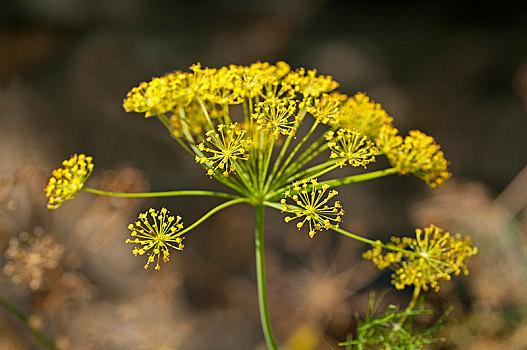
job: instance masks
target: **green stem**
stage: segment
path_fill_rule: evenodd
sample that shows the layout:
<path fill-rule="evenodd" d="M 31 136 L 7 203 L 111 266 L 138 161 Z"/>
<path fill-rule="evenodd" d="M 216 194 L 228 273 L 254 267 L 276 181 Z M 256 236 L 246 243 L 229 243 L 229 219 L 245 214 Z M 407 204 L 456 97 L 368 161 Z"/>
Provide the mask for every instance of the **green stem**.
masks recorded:
<path fill-rule="evenodd" d="M 205 196 L 227 198 L 240 198 L 239 196 L 231 194 L 221 192 L 207 191 L 195 190 L 173 191 L 156 192 L 136 193 L 131 193 L 111 192 L 94 189 L 85 187 L 81 190 L 83 191 L 95 194 L 115 197 L 138 198 L 163 197 L 178 196 Z"/>
<path fill-rule="evenodd" d="M 356 175 L 343 178 L 324 181 L 324 183 L 332 187 L 336 187 L 347 184 L 365 181 L 377 178 L 394 174 L 398 172 L 396 168 L 388 168 L 386 169 L 380 170 L 372 172 Z"/>
<path fill-rule="evenodd" d="M 402 328 L 404 324 L 407 319 L 408 315 L 409 312 L 413 310 L 419 298 L 419 297 L 421 290 L 421 286 L 417 285 L 414 289 L 413 293 L 412 298 L 408 306 L 405 310 L 407 313 L 398 323 Z"/>
<path fill-rule="evenodd" d="M 278 178 L 286 171 L 289 164 L 303 144 L 307 141 L 318 125 L 318 120 L 316 120 L 312 127 L 299 143 L 296 146 L 290 154 L 282 166 L 277 176 Z"/>
<path fill-rule="evenodd" d="M 190 155 L 194 156 L 193 152 L 186 146 L 180 138 L 175 136 L 174 134 L 174 130 L 170 123 L 169 119 L 163 114 L 164 115 L 159 115 L 157 116 L 159 121 L 165 126 L 169 132 L 172 138 L 178 142 Z"/>
<path fill-rule="evenodd" d="M 191 230 L 196 227 L 211 216 L 217 212 L 232 205 L 240 203 L 248 202 L 250 201 L 246 198 L 238 198 L 221 204 L 215 207 L 200 218 L 191 225 L 180 232 L 179 231 L 177 235 L 174 236 L 180 236 Z"/>
<path fill-rule="evenodd" d="M 374 246 L 379 246 L 385 249 L 396 251 L 406 254 L 415 256 L 420 257 L 420 254 L 413 251 L 411 251 L 400 248 L 390 245 L 383 244 L 381 241 L 375 241 L 358 235 L 339 228 L 332 225 L 330 228 L 335 231 L 345 236 L 368 244 Z M 269 201 L 264 201 L 263 205 L 279 210 L 282 210 L 282 205 L 278 203 Z"/>
<path fill-rule="evenodd" d="M 273 134 L 269 133 L 271 140 L 268 148 L 267 155 L 267 156 L 265 160 L 264 167 L 261 180 L 259 183 L 260 189 L 261 191 L 265 191 L 264 188 L 264 182 L 266 182 L 266 179 L 270 162 L 272 154 L 274 147 L 275 138 Z"/>
<path fill-rule="evenodd" d="M 273 335 L 268 311 L 265 276 L 264 247 L 264 206 L 259 204 L 256 208 L 255 246 L 256 269 L 258 292 L 259 306 L 261 322 L 264 335 L 268 348 L 274 350 L 278 349 L 275 341 Z"/>
<path fill-rule="evenodd" d="M 271 174 L 267 180 L 264 188 L 264 192 L 266 192 L 270 185 L 274 177 L 279 169 L 280 164 L 282 160 L 285 155 L 290 143 L 295 136 L 294 134 L 289 134 L 285 141 L 280 153 L 275 162 L 272 169 Z M 293 151 L 293 153 L 289 156 L 284 164 L 280 170 L 280 172 L 283 171 L 291 160 L 296 152 L 309 136 L 316 126 L 316 122 L 315 125 L 312 129 L 304 138 L 300 143 Z M 295 128 L 299 128 L 298 127 L 305 117 L 306 111 L 307 110 L 303 109 L 299 113 L 299 118 L 295 124 Z"/>
<path fill-rule="evenodd" d="M 231 124 L 232 122 L 230 118 L 229 107 L 229 105 L 225 103 L 225 104 L 222 105 L 222 108 L 224 116 L 224 120 L 226 124 Z"/>
<path fill-rule="evenodd" d="M 202 100 L 198 97 L 197 99 L 201 107 L 207 121 L 211 129 L 214 129 L 214 124 L 213 124 L 208 112 Z"/>
<path fill-rule="evenodd" d="M 335 160 L 330 160 L 320 164 L 314 166 L 296 174 L 292 176 L 285 180 L 283 184 L 281 184 L 289 187 L 291 182 L 297 179 L 312 178 L 316 178 L 314 177 L 320 176 L 334 169 L 339 166 Z M 310 175 L 315 172 L 319 172 L 315 175 Z M 309 174 L 309 176 L 305 176 Z"/>
<path fill-rule="evenodd" d="M 333 170 L 339 166 L 338 164 L 334 164 L 336 161 L 329 161 L 308 169 L 291 177 L 284 181 L 279 184 L 281 187 L 275 190 L 268 194 L 265 198 L 270 199 L 277 195 L 282 193 L 286 190 L 291 187 L 293 181 L 303 181 L 301 180 L 316 178 L 323 175 L 328 172 Z M 309 176 L 305 175 L 309 174 Z M 326 181 L 320 181 L 325 182 Z"/>
<path fill-rule="evenodd" d="M 0 304 L 3 308 L 21 321 L 38 341 L 44 348 L 51 350 L 56 350 L 56 348 L 51 340 L 48 338 L 38 330 L 31 326 L 30 322 L 28 317 L 23 314 L 18 308 L 2 297 L 0 297 Z"/>
<path fill-rule="evenodd" d="M 378 246 L 390 250 L 400 252 L 404 254 L 410 255 L 421 258 L 420 254 L 416 252 L 404 249 L 390 245 L 383 244 L 382 242 L 378 240 L 374 241 L 358 235 L 352 233 L 336 227 L 332 225 L 330 228 L 335 231 L 347 237 L 363 242 L 373 246 Z M 429 258 L 430 262 L 431 261 L 437 262 L 437 260 Z"/>
<path fill-rule="evenodd" d="M 301 168 L 319 154 L 327 148 L 327 144 L 324 144 L 321 148 L 320 145 L 325 142 L 325 133 L 324 133 L 316 140 L 300 155 L 298 157 L 290 166 L 282 168 L 280 174 L 276 177 L 280 178 L 282 175 L 286 177 L 294 173 Z"/>

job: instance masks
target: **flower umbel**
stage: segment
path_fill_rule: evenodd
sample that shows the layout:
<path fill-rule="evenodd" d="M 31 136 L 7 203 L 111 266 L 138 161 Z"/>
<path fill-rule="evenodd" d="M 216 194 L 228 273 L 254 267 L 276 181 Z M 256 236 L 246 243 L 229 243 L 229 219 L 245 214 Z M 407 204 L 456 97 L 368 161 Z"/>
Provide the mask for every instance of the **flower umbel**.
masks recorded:
<path fill-rule="evenodd" d="M 439 291 L 438 282 L 451 279 L 451 274 L 458 275 L 462 272 L 467 276 L 468 270 L 465 264 L 465 259 L 476 254 L 479 250 L 472 246 L 472 241 L 468 238 L 462 240 L 461 235 L 457 234 L 453 236 L 434 225 L 421 229 L 416 229 L 416 238 L 402 238 L 392 237 L 390 245 L 397 248 L 410 250 L 413 254 L 398 252 L 383 254 L 381 246 L 376 246 L 363 254 L 363 258 L 370 259 L 380 270 L 390 266 L 394 271 L 392 282 L 397 289 L 403 289 L 407 285 L 413 285 L 426 291 L 430 287 Z M 403 256 L 406 260 L 402 260 Z"/>
<path fill-rule="evenodd" d="M 217 127 L 218 131 L 213 130 L 207 131 L 205 141 L 198 145 L 199 151 L 208 153 L 211 155 L 195 156 L 196 162 L 203 163 L 209 162 L 208 175 L 212 176 L 218 168 L 222 170 L 225 177 L 236 171 L 236 161 L 242 159 L 247 160 L 249 156 L 247 151 L 252 141 L 244 138 L 246 131 L 242 129 L 236 129 L 237 122 L 229 125 L 221 124 Z"/>
<path fill-rule="evenodd" d="M 87 156 L 83 154 L 78 155 L 76 154 L 69 159 L 62 162 L 63 168 L 61 168 L 54 170 L 45 190 L 48 200 L 47 209 L 55 209 L 62 205 L 66 200 L 73 199 L 76 195 L 84 186 L 84 184 L 90 175 L 94 167 L 91 156 Z"/>
<path fill-rule="evenodd" d="M 124 242 L 129 243 L 139 244 L 140 246 L 134 248 L 132 252 L 135 256 L 144 254 L 150 251 L 147 262 L 143 268 L 147 269 L 150 263 L 156 261 L 155 271 L 160 269 L 160 258 L 165 263 L 169 261 L 170 254 L 169 247 L 178 250 L 183 250 L 184 245 L 182 243 L 183 239 L 178 232 L 183 228 L 182 217 L 168 216 L 169 212 L 166 208 L 162 208 L 159 212 L 152 208 L 147 212 L 139 214 L 139 220 L 127 227 L 132 231 L 131 235 L 135 239 L 128 239 Z"/>
<path fill-rule="evenodd" d="M 355 129 L 369 138 L 373 140 L 377 137 L 381 129 L 385 125 L 391 125 L 393 118 L 389 116 L 379 103 L 372 102 L 365 93 L 357 93 L 346 101 L 341 107 L 339 119 L 339 125 L 346 128 Z"/>
<path fill-rule="evenodd" d="M 287 99 L 270 99 L 259 103 L 255 108 L 255 112 L 253 116 L 258 125 L 257 130 L 268 130 L 273 133 L 276 138 L 281 134 L 284 135 L 295 135 L 297 129 L 295 125 L 298 117 L 291 119 L 289 118 L 296 112 L 296 101 Z"/>
<path fill-rule="evenodd" d="M 347 96 L 339 93 L 334 92 L 330 94 L 324 94 L 319 98 L 314 98 L 306 109 L 308 112 L 312 114 L 315 119 L 324 124 L 335 125 L 338 121 L 341 103 L 346 100 Z"/>
<path fill-rule="evenodd" d="M 327 205 L 328 201 L 333 197 L 339 193 L 335 190 L 328 191 L 326 198 L 324 195 L 330 187 L 324 183 L 321 187 L 316 179 L 303 181 L 294 183 L 292 189 L 285 192 L 285 198 L 281 199 L 282 208 L 282 212 L 288 212 L 296 215 L 292 217 L 286 215 L 285 222 L 289 222 L 296 219 L 300 219 L 296 225 L 298 229 L 302 228 L 306 221 L 309 223 L 309 235 L 312 239 L 316 232 L 324 229 L 328 230 L 331 226 L 338 227 L 341 221 L 341 216 L 345 213 L 338 200 L 331 206 Z M 287 204 L 287 198 L 291 198 L 296 204 L 296 206 Z"/>
<path fill-rule="evenodd" d="M 351 130 L 342 128 L 336 132 L 330 131 L 326 134 L 326 140 L 331 151 L 330 158 L 333 158 L 337 160 L 337 164 L 342 167 L 348 163 L 354 167 L 361 166 L 366 167 L 367 164 L 371 162 L 375 162 L 375 155 L 381 154 L 375 145 L 364 136 L 355 130 Z"/>
<path fill-rule="evenodd" d="M 404 174 L 411 173 L 423 180 L 431 187 L 442 185 L 451 175 L 448 171 L 448 162 L 445 158 L 440 146 L 435 142 L 434 138 L 423 133 L 417 130 L 411 130 L 399 147 L 392 148 L 392 150 L 386 153 L 389 160 L 393 167 L 397 168 L 400 174 Z M 397 141 L 401 137 L 392 135 L 391 139 Z"/>

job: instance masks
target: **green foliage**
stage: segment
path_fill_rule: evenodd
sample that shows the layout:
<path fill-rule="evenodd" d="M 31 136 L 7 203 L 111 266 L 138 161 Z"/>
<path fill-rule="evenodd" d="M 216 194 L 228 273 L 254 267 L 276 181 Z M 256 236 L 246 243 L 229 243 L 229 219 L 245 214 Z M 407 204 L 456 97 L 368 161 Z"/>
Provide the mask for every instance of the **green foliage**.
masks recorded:
<path fill-rule="evenodd" d="M 429 349 L 428 345 L 444 341 L 444 339 L 434 337 L 434 334 L 443 327 L 446 319 L 451 310 L 447 310 L 431 327 L 423 331 L 416 330 L 414 327 L 414 321 L 416 316 L 433 314 L 433 311 L 421 309 L 415 310 L 408 308 L 401 311 L 399 306 L 390 304 L 384 313 L 378 314 L 378 310 L 381 303 L 382 297 L 375 303 L 374 293 L 371 294 L 368 311 L 363 320 L 357 315 L 356 317 L 357 321 L 356 338 L 337 344 L 340 346 L 345 346 L 347 350 L 368 350 L 373 349 L 396 350 L 416 350 Z"/>

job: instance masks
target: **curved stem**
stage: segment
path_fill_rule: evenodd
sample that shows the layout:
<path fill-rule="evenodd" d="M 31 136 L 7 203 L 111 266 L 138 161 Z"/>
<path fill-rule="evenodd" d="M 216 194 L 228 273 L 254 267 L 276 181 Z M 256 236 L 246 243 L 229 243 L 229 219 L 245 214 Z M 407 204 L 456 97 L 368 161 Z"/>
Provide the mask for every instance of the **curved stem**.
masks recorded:
<path fill-rule="evenodd" d="M 135 193 L 131 193 L 111 192 L 94 189 L 85 187 L 81 189 L 83 191 L 95 194 L 115 197 L 138 198 L 160 197 L 181 196 L 206 196 L 213 197 L 230 198 L 234 199 L 242 197 L 236 195 L 220 192 L 208 191 L 194 190 L 172 191 L 155 192 Z"/>
<path fill-rule="evenodd" d="M 256 208 L 255 246 L 256 269 L 258 292 L 259 306 L 261 322 L 264 335 L 268 348 L 274 350 L 278 349 L 278 348 L 274 339 L 272 330 L 268 311 L 265 276 L 264 247 L 264 233 L 263 229 L 264 225 L 264 206 L 259 204 Z"/>
<path fill-rule="evenodd" d="M 246 198 L 238 198 L 221 204 L 215 207 L 208 212 L 199 219 L 193 223 L 193 224 L 179 232 L 175 237 L 180 236 L 191 230 L 196 227 L 211 216 L 217 212 L 232 205 L 240 203 L 248 202 L 250 201 Z"/>
<path fill-rule="evenodd" d="M 381 241 L 377 240 L 375 241 L 358 235 L 336 227 L 334 226 L 329 227 L 335 231 L 345 236 L 368 244 L 374 246 L 379 246 L 385 249 L 400 252 L 405 254 L 419 257 L 421 255 L 415 252 L 390 245 L 383 244 Z"/>
<path fill-rule="evenodd" d="M 56 348 L 51 340 L 49 339 L 43 334 L 32 326 L 31 325 L 28 317 L 21 312 L 18 308 L 2 297 L 0 295 L 0 304 L 3 308 L 21 321 L 28 329 L 32 334 L 40 343 L 44 348 L 51 350 L 56 350 Z"/>
<path fill-rule="evenodd" d="M 409 255 L 418 257 L 422 257 L 419 253 L 390 245 L 384 244 L 378 240 L 372 240 L 353 233 L 347 231 L 332 225 L 329 228 L 345 236 L 359 241 L 373 246 L 379 246 L 385 249 L 396 251 Z M 278 203 L 270 201 L 264 201 L 263 205 L 279 210 L 282 210 L 282 205 Z M 439 261 L 428 258 L 432 261 L 441 263 Z"/>

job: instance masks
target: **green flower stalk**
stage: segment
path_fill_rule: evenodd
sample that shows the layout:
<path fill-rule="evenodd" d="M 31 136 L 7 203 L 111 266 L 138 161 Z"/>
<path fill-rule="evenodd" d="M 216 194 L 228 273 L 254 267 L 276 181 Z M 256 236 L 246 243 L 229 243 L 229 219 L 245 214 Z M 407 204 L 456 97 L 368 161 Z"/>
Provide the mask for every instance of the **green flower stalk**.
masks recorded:
<path fill-rule="evenodd" d="M 160 262 L 168 262 L 171 250 L 182 250 L 184 235 L 215 213 L 231 205 L 247 203 L 256 209 L 255 247 L 259 303 L 264 336 L 269 349 L 276 349 L 267 303 L 264 252 L 264 206 L 286 212 L 285 222 L 295 222 L 298 229 L 307 228 L 311 238 L 320 230 L 331 230 L 372 246 L 371 258 L 381 261 L 379 248 L 395 253 L 394 263 L 432 269 L 428 275 L 431 286 L 451 272 L 441 264 L 447 261 L 457 274 L 449 249 L 442 247 L 443 241 L 428 255 L 415 244 L 381 243 L 344 230 L 340 228 L 344 211 L 339 200 L 332 202 L 337 193 L 335 187 L 395 174 L 413 174 L 432 187 L 440 185 L 449 178 L 448 165 L 443 153 L 433 138 L 418 131 L 412 131 L 404 139 L 393 125 L 393 118 L 379 105 L 362 92 L 350 97 L 335 90 L 339 84 L 330 76 L 319 75 L 316 70 L 292 69 L 284 61 L 273 64 L 258 62 L 248 66 L 231 65 L 217 69 L 193 65 L 188 72 L 176 71 L 140 84 L 128 93 L 123 104 L 126 111 L 140 113 L 146 118 L 158 119 L 176 142 L 193 157 L 206 175 L 225 185 L 229 192 L 193 190 L 141 193 L 118 193 L 89 188 L 83 185 L 93 169 L 92 158 L 84 155 L 74 156 L 63 164 L 63 168 L 54 171 L 46 191 L 50 208 L 55 209 L 81 191 L 100 195 L 130 197 L 191 196 L 209 196 L 228 199 L 184 229 L 180 216 L 170 216 L 165 208 L 140 214 L 138 221 L 130 225 L 133 237 L 125 242 L 135 244 L 134 255 L 148 254 L 146 266 L 155 262 L 155 270 L 160 269 Z M 332 177 L 332 171 L 347 165 L 364 169 L 363 173 L 342 177 Z M 371 172 L 367 172 L 368 165 L 383 155 L 387 158 L 392 167 Z M 439 269 L 445 274 L 433 278 L 435 269 Z M 448 246 L 460 245 L 459 241 L 449 242 Z M 462 242 L 458 250 L 464 251 L 466 244 Z M 401 283 L 418 285 L 405 281 L 401 275 Z M 244 113 L 236 114 L 234 106 Z M 299 130 L 308 130 L 300 136 Z"/>

